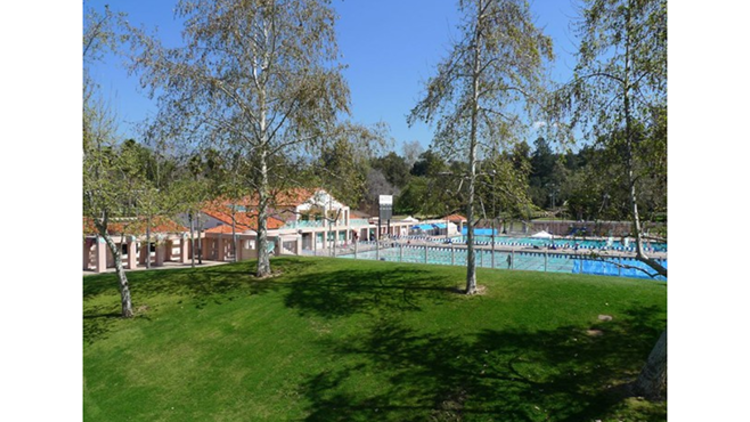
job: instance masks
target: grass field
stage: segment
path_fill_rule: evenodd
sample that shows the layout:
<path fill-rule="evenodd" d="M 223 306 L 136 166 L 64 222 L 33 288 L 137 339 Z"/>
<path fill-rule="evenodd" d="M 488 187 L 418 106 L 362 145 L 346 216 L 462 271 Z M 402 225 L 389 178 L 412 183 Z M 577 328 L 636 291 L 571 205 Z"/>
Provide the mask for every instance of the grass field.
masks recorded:
<path fill-rule="evenodd" d="M 119 319 L 119 296 L 115 274 L 83 277 L 84 381 L 84 418 L 91 421 L 496 421 L 666 421 L 666 404 L 622 398 L 622 386 L 637 374 L 666 323 L 666 283 L 610 277 L 478 269 L 478 281 L 487 291 L 469 298 L 454 292 L 464 284 L 465 268 L 322 258 L 279 258 L 271 261 L 279 275 L 259 281 L 250 275 L 253 262 L 197 269 L 130 272 L 135 319 Z M 600 321 L 598 315 L 611 315 L 612 321 Z"/>

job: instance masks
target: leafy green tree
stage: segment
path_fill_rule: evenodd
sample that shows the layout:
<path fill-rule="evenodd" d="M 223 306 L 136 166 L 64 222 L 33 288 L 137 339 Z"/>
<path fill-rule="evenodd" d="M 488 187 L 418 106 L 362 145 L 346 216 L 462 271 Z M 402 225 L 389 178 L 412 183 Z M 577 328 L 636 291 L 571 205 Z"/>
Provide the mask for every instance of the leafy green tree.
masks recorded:
<path fill-rule="evenodd" d="M 432 211 L 425 209 L 425 200 L 428 196 L 428 178 L 421 176 L 412 176 L 407 184 L 395 199 L 394 204 L 394 213 L 411 215 L 426 214 Z"/>
<path fill-rule="evenodd" d="M 274 158 L 299 156 L 321 148 L 328 140 L 327 132 L 334 124 L 339 114 L 348 112 L 349 90 L 340 72 L 334 26 L 335 14 L 326 0 L 216 0 L 182 1 L 177 4 L 176 13 L 185 22 L 183 47 L 167 48 L 141 30 L 131 28 L 137 51 L 132 68 L 141 74 L 141 83 L 159 96 L 160 106 L 156 127 L 190 145 L 204 143 L 220 151 L 237 151 L 253 173 L 247 184 L 258 196 L 258 240 L 259 256 L 256 273 L 261 278 L 271 273 L 268 248 L 267 223 L 272 203 L 272 177 L 286 162 Z"/>
<path fill-rule="evenodd" d="M 408 119 L 410 123 L 419 119 L 428 122 L 437 121 L 433 143 L 445 157 L 449 157 L 459 153 L 467 158 L 468 172 L 460 178 L 466 180 L 467 190 L 466 216 L 469 221 L 466 294 L 476 293 L 476 264 L 473 240 L 473 227 L 475 219 L 475 194 L 477 182 L 477 164 L 482 151 L 491 151 L 498 143 L 511 144 L 522 129 L 522 121 L 518 113 L 520 106 L 531 108 L 541 97 L 543 75 L 542 71 L 545 59 L 552 59 L 551 39 L 543 34 L 534 24 L 527 1 L 518 0 L 463 0 L 458 2 L 462 18 L 459 30 L 459 36 L 446 58 L 437 67 L 437 74 L 428 80 L 425 95 L 412 110 Z"/>
<path fill-rule="evenodd" d="M 133 193 L 134 215 L 140 219 L 145 217 L 145 221 L 139 222 L 139 230 L 144 230 L 146 234 L 146 243 L 151 244 L 151 231 L 152 223 L 156 217 L 161 216 L 171 218 L 180 207 L 181 195 L 173 189 L 173 184 L 179 176 L 177 163 L 174 159 L 156 151 L 132 139 L 128 139 L 121 144 L 121 153 L 134 158 L 133 166 L 134 176 L 141 181 L 141 186 Z M 146 268 L 151 268 L 151 261 L 146 259 Z"/>
<path fill-rule="evenodd" d="M 321 186 L 325 186 L 333 196 L 344 203 L 353 204 L 359 204 L 364 198 L 367 173 L 367 158 L 358 154 L 352 144 L 343 138 L 339 138 L 329 147 L 323 151 L 317 165 L 313 167 L 314 172 L 319 178 Z"/>
<path fill-rule="evenodd" d="M 434 177 L 448 170 L 448 166 L 445 160 L 441 157 L 440 153 L 436 152 L 431 149 L 429 149 L 421 153 L 411 169 L 410 173 L 415 176 L 427 176 Z"/>
<path fill-rule="evenodd" d="M 372 162 L 372 167 L 381 171 L 382 171 L 389 183 L 394 186 L 400 188 L 404 188 L 408 182 L 410 174 L 410 168 L 405 159 L 405 158 L 392 151 L 387 154 L 387 155 L 373 159 Z"/>

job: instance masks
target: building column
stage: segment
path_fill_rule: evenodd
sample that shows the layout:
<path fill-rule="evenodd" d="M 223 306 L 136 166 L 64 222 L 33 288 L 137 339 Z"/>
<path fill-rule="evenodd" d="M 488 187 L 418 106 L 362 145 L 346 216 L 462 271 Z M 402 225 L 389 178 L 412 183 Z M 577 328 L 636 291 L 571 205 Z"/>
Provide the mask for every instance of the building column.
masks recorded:
<path fill-rule="evenodd" d="M 103 237 L 96 237 L 96 255 L 95 270 L 98 274 L 106 271 L 106 264 L 107 258 L 106 249 L 107 249 L 105 241 Z"/>
<path fill-rule="evenodd" d="M 127 263 L 128 269 L 135 269 L 137 266 L 138 259 L 137 242 L 135 236 L 130 236 L 128 244 L 128 258 Z"/>
<path fill-rule="evenodd" d="M 106 261 L 105 268 L 110 267 L 114 267 L 114 257 L 109 247 L 105 247 L 106 255 Z M 120 245 L 121 244 L 117 243 L 116 244 L 116 245 L 119 249 Z"/>
<path fill-rule="evenodd" d="M 216 260 L 221 261 L 226 261 L 225 246 L 226 243 L 224 237 L 223 239 L 223 235 L 219 234 L 217 239 L 216 240 L 217 244 L 216 251 Z"/>
<path fill-rule="evenodd" d="M 84 239 L 83 244 L 83 269 L 86 270 L 89 268 L 90 258 L 90 246 L 88 240 L 89 239 Z"/>
<path fill-rule="evenodd" d="M 141 245 L 139 253 L 139 264 L 144 265 L 145 265 L 147 259 L 149 255 L 149 251 L 148 249 L 149 247 L 147 242 L 142 242 Z"/>
<path fill-rule="evenodd" d="M 274 243 L 273 255 L 271 256 L 280 256 L 281 254 L 281 238 L 279 237 L 275 237 L 277 238 L 272 238 Z"/>
<path fill-rule="evenodd" d="M 164 260 L 167 262 L 171 262 L 173 257 L 173 253 L 172 253 L 174 246 L 174 242 L 171 240 L 166 240 L 165 243 L 165 256 Z"/>
<path fill-rule="evenodd" d="M 184 233 L 180 240 L 180 262 L 184 264 L 188 263 L 190 262 L 189 255 L 189 249 L 190 241 L 186 236 Z"/>
<path fill-rule="evenodd" d="M 154 266 L 163 266 L 165 257 L 166 249 L 166 243 L 161 236 L 157 236 L 156 242 L 155 255 L 155 262 Z"/>

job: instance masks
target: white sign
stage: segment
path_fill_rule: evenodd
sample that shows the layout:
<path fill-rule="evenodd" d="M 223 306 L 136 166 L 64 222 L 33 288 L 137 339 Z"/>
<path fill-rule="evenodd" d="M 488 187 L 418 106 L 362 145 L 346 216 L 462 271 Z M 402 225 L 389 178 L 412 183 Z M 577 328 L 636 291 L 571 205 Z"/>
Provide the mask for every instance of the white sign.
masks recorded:
<path fill-rule="evenodd" d="M 392 205 L 393 203 L 393 196 L 391 195 L 379 195 L 379 204 L 382 205 Z"/>

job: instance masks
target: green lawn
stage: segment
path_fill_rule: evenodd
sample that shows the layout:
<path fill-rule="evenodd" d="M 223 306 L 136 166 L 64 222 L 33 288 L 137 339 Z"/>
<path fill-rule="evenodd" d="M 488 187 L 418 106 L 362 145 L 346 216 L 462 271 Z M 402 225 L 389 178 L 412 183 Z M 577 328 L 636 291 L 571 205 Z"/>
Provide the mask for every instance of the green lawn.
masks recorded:
<path fill-rule="evenodd" d="M 84 415 L 86 420 L 115 421 L 479 421 L 666 421 L 666 404 L 621 398 L 621 385 L 636 376 L 666 323 L 666 283 L 621 278 L 478 269 L 478 281 L 487 288 L 484 294 L 467 298 L 454 292 L 464 284 L 465 268 L 323 258 L 277 258 L 271 264 L 281 275 L 260 281 L 250 275 L 253 262 L 190 270 L 145 271 L 129 273 L 136 317 L 131 320 L 120 319 L 116 277 L 112 274 L 84 277 Z M 612 321 L 598 321 L 600 313 L 613 316 Z M 601 330 L 601 336 L 586 333 L 591 329 Z"/>

